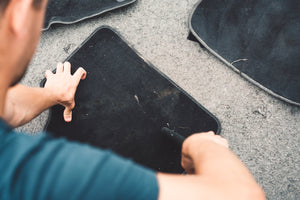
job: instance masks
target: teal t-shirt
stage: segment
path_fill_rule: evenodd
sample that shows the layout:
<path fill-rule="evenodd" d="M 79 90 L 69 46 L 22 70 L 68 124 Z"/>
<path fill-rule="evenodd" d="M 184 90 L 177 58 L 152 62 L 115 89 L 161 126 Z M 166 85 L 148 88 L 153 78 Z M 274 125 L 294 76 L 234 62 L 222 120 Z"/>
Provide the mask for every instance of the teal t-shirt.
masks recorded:
<path fill-rule="evenodd" d="M 59 199 L 68 200 L 101 199 L 105 200 L 114 199 L 128 199 L 132 200 L 137 199 L 157 199 L 158 195 L 158 185 L 155 172 L 138 165 L 129 160 L 124 159 L 116 155 L 109 151 L 94 148 L 88 145 L 74 142 L 70 142 L 64 139 L 55 139 L 46 134 L 42 134 L 31 136 L 21 133 L 16 133 L 0 119 L 0 200 L 7 200 L 13 199 L 20 200 L 43 200 L 50 199 L 61 200 Z"/>

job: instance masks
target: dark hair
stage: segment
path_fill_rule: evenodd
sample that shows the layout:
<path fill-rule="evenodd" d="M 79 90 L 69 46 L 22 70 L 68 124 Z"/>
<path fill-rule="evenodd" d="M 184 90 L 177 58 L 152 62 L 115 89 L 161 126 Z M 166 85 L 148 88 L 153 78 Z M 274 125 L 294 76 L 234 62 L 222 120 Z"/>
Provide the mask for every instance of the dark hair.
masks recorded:
<path fill-rule="evenodd" d="M 4 11 L 8 4 L 10 0 L 0 0 L 0 12 Z M 41 8 L 40 7 L 40 5 L 43 0 L 33 0 L 33 6 L 37 9 Z"/>

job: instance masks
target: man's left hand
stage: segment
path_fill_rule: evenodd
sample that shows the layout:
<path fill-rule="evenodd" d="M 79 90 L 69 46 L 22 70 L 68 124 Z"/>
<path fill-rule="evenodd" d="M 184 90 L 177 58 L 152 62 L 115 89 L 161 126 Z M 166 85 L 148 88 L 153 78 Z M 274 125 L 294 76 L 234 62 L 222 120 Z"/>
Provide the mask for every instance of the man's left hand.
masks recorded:
<path fill-rule="evenodd" d="M 49 93 L 55 102 L 56 103 L 61 105 L 65 107 L 65 109 L 63 115 L 65 121 L 67 122 L 71 122 L 72 118 L 72 111 L 75 106 L 75 101 L 74 99 L 77 87 L 80 81 L 86 78 L 87 73 L 82 67 L 78 68 L 74 75 L 71 75 L 71 64 L 68 62 L 63 63 L 58 63 L 57 66 L 56 73 L 54 74 L 49 70 L 46 71 L 45 75 L 47 80 L 45 85 L 45 89 L 48 90 Z"/>

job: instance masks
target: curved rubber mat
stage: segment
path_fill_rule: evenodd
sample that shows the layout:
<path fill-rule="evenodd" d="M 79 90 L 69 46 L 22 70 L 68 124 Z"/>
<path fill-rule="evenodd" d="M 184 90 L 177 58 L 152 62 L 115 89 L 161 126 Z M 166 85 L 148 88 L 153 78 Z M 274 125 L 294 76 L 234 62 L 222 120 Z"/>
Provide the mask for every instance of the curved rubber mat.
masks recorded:
<path fill-rule="evenodd" d="M 204 0 L 196 5 L 190 19 L 190 29 L 193 35 L 198 39 L 201 44 L 228 65 L 245 77 L 251 82 L 257 85 L 271 94 L 285 101 L 300 106 L 300 4 L 298 0 L 267 0 L 263 1 L 253 0 L 238 1 L 234 0 Z"/>
<path fill-rule="evenodd" d="M 173 130 L 185 138 L 193 133 L 212 130 L 219 134 L 220 128 L 218 120 L 185 92 L 143 58 L 121 38 L 121 36 L 109 27 L 100 27 L 67 59 L 72 65 L 73 72 L 80 66 L 84 67 L 88 72 L 86 80 L 80 82 L 75 98 L 76 106 L 73 112 L 73 119 L 71 123 L 65 123 L 62 116 L 63 106 L 56 106 L 50 109 L 50 117 L 45 130 L 58 137 L 66 137 L 71 140 L 85 142 L 98 147 L 110 149 L 123 156 L 130 158 L 143 165 L 158 171 L 180 173 L 184 170 L 180 166 L 182 140 L 175 133 L 175 141 L 171 138 L 174 134 L 170 131 L 162 131 L 163 126 Z"/>
<path fill-rule="evenodd" d="M 49 1 L 45 18 L 43 30 L 49 29 L 51 25 L 56 23 L 63 24 L 72 24 L 89 18 L 94 17 L 109 11 L 131 4 L 137 0 L 49 0 Z"/>

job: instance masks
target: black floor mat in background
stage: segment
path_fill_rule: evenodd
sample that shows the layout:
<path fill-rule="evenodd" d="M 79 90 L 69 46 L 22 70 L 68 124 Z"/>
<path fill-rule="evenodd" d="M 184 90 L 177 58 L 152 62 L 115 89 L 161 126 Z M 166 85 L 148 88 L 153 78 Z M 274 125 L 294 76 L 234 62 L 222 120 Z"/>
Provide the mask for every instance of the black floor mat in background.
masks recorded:
<path fill-rule="evenodd" d="M 254 0 L 246 0 L 242 1 L 230 0 L 204 0 L 196 5 L 190 18 L 190 29 L 192 33 L 198 40 L 201 44 L 224 62 L 245 77 L 251 82 L 257 85 L 271 94 L 291 104 L 300 105 L 300 2 L 297 0 L 266 0 L 262 1 Z"/>
<path fill-rule="evenodd" d="M 89 18 L 94 17 L 109 11 L 134 3 L 137 0 L 49 0 L 49 1 L 45 18 L 43 30 L 49 29 L 51 25 L 56 23 L 63 24 L 72 24 Z"/>
<path fill-rule="evenodd" d="M 88 72 L 86 80 L 80 82 L 75 98 L 76 106 L 73 112 L 73 119 L 71 123 L 65 123 L 63 119 L 63 107 L 58 105 L 50 109 L 50 116 L 45 130 L 57 137 L 66 137 L 70 140 L 85 142 L 98 147 L 110 149 L 123 156 L 132 159 L 138 163 L 158 171 L 180 173 L 184 170 L 180 166 L 181 152 L 181 145 L 164 134 L 161 130 L 164 126 L 185 137 L 193 133 L 213 130 L 218 134 L 220 130 L 220 125 L 218 120 L 185 92 L 143 58 L 121 38 L 119 34 L 109 27 L 100 27 L 67 59 L 72 65 L 72 71 L 81 66 Z"/>

